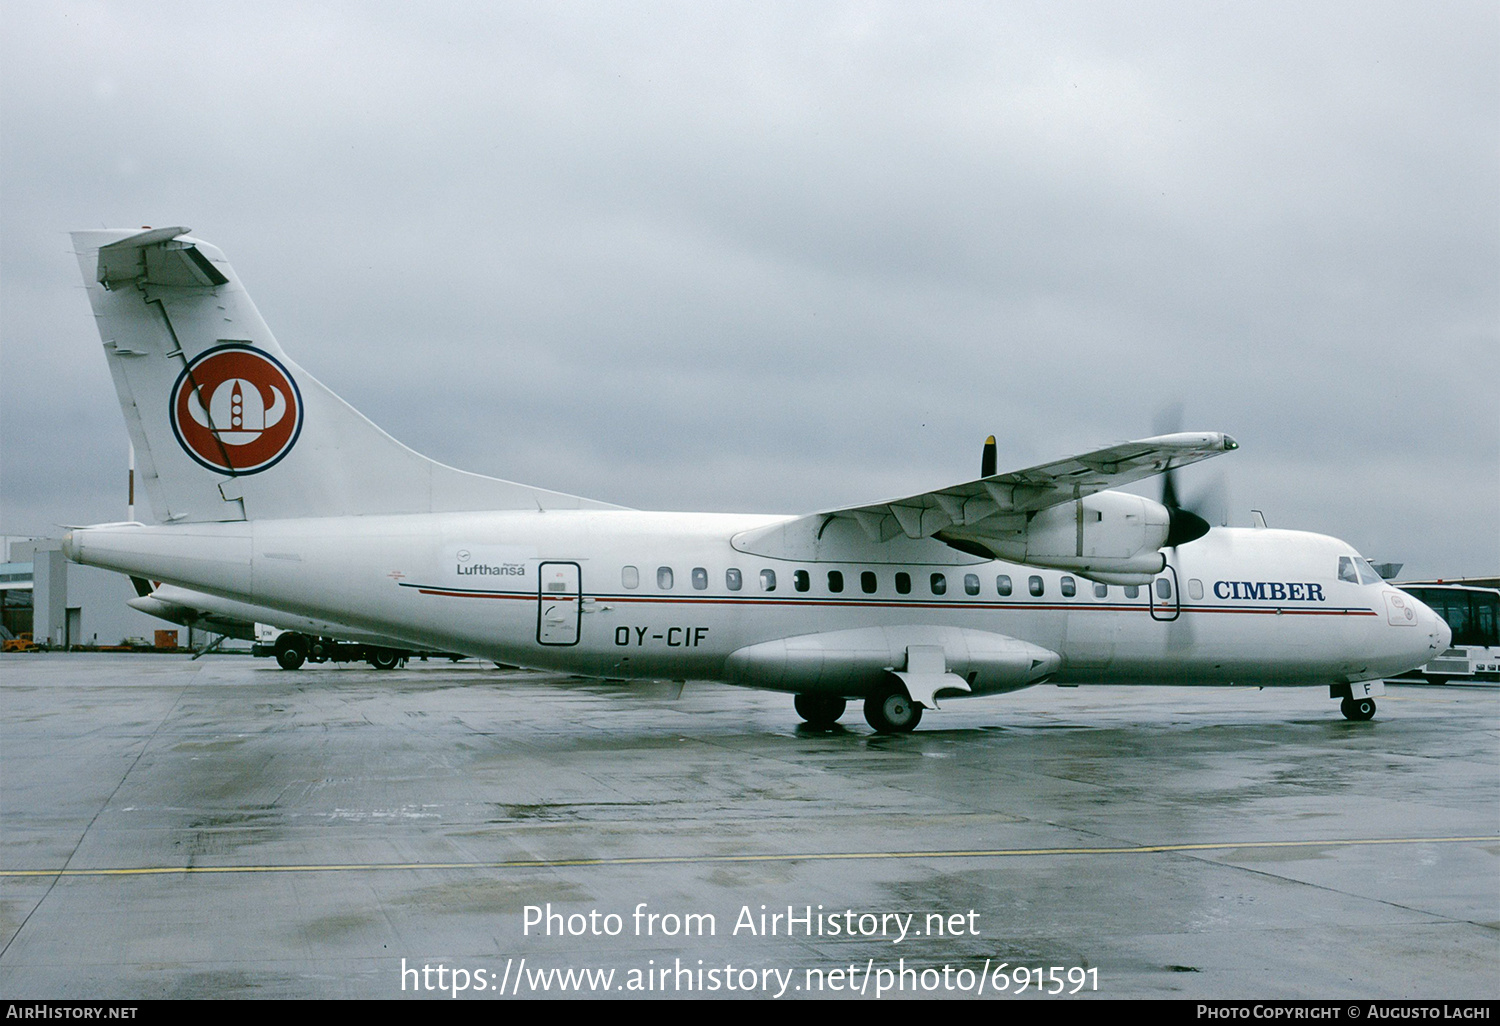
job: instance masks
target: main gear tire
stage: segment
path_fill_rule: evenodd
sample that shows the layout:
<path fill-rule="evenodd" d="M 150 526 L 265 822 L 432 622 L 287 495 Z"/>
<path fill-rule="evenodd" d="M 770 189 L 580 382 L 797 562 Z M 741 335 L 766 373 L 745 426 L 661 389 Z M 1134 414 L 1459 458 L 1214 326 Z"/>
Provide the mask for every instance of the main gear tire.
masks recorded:
<path fill-rule="evenodd" d="M 893 684 L 885 686 L 865 697 L 864 712 L 867 722 L 877 733 L 888 734 L 908 733 L 915 729 L 921 719 L 923 707 L 912 701 L 903 686 Z"/>
<path fill-rule="evenodd" d="M 825 729 L 833 727 L 846 710 L 847 702 L 843 697 L 811 694 L 797 694 L 794 700 L 794 706 L 798 714 L 811 727 Z"/>

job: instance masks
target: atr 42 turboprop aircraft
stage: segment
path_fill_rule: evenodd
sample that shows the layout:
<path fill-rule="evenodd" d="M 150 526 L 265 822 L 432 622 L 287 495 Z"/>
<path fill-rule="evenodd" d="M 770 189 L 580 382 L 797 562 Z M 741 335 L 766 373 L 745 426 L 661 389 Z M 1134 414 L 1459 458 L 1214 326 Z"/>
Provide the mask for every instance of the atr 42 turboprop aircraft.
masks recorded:
<path fill-rule="evenodd" d="M 798 712 L 813 725 L 830 726 L 856 697 L 877 732 L 907 732 L 941 696 L 998 694 L 1045 682 L 1327 686 L 1350 719 L 1369 719 L 1383 678 L 1422 665 L 1448 647 L 1449 629 L 1428 607 L 1386 584 L 1353 547 L 1332 537 L 1284 530 L 1215 528 L 1177 506 L 1110 489 L 1237 448 L 1226 434 L 1180 432 L 1126 443 L 1008 474 L 986 465 L 980 478 L 916 495 L 798 516 L 647 512 L 459 471 L 426 459 L 387 436 L 284 354 L 219 249 L 175 229 L 82 232 L 73 235 L 98 328 L 158 525 L 106 524 L 69 531 L 64 551 L 76 561 L 420 647 L 602 678 L 701 679 L 793 693 Z"/>

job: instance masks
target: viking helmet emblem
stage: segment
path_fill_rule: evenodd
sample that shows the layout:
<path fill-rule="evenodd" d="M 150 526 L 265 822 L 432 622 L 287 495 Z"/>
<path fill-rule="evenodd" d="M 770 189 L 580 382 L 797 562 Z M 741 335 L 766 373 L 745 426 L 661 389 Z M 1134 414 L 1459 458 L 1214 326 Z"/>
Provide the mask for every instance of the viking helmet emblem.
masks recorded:
<path fill-rule="evenodd" d="M 220 383 L 214 390 L 206 411 L 196 389 L 188 397 L 188 412 L 200 426 L 214 431 L 226 445 L 245 445 L 257 440 L 262 432 L 280 422 L 287 412 L 287 401 L 281 390 L 272 385 L 266 386 L 274 397 L 270 409 L 266 409 L 262 390 L 243 378 L 230 378 Z"/>
<path fill-rule="evenodd" d="M 302 398 L 296 382 L 278 360 L 247 342 L 226 341 L 200 354 L 184 367 L 171 393 L 169 413 L 173 431 L 186 453 L 206 469 L 238 476 L 262 472 L 277 464 L 294 446 L 300 434 L 303 418 Z"/>

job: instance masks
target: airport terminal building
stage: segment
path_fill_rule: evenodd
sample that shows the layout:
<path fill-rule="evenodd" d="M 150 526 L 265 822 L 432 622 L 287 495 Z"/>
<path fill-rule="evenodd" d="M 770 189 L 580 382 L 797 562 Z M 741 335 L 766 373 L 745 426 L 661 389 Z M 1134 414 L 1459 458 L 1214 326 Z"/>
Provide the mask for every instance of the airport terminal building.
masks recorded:
<path fill-rule="evenodd" d="M 175 631 L 179 645 L 192 644 L 187 627 L 182 629 L 132 608 L 126 603 L 138 593 L 127 576 L 70 562 L 61 551 L 61 539 L 8 539 L 7 561 L 0 565 L 0 622 L 11 637 L 30 632 L 36 643 L 53 649 L 154 644 L 157 630 Z"/>

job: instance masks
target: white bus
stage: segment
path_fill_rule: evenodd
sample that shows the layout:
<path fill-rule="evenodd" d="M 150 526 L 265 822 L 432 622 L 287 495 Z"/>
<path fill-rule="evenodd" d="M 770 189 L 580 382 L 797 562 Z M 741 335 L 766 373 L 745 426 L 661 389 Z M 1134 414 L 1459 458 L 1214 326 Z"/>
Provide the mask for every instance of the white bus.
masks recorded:
<path fill-rule="evenodd" d="M 1400 682 L 1423 682 L 1439 684 L 1457 684 L 1500 685 L 1500 589 L 1470 582 L 1460 583 L 1421 582 L 1396 586 L 1429 606 L 1447 622 L 1452 632 L 1451 647 L 1426 665 L 1392 680 Z M 1486 579 L 1484 585 L 1494 583 Z"/>

